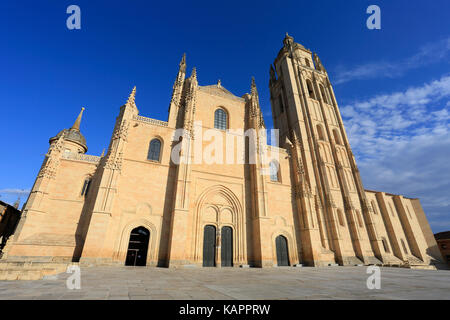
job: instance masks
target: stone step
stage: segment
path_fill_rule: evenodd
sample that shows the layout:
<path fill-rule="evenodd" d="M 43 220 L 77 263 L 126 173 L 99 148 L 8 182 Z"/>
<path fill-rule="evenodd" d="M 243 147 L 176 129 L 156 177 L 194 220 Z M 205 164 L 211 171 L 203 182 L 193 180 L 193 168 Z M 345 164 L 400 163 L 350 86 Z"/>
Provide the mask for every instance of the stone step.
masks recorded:
<path fill-rule="evenodd" d="M 431 270 L 437 270 L 437 268 L 433 265 L 410 265 L 409 268 L 412 269 Z"/>
<path fill-rule="evenodd" d="M 0 264 L 0 280 L 38 280 L 43 278 L 44 276 L 58 274 L 66 271 L 69 264 L 65 263 L 36 262 L 14 262 L 2 261 Z"/>

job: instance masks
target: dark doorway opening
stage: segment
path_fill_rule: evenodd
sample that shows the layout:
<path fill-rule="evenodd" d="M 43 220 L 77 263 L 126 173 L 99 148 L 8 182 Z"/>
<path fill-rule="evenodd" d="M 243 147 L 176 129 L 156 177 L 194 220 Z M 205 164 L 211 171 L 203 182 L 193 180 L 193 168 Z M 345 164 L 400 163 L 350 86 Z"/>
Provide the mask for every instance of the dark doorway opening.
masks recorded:
<path fill-rule="evenodd" d="M 142 227 L 137 227 L 131 231 L 129 243 L 125 265 L 128 266 L 145 266 L 146 264 L 148 248 L 150 233 L 146 228 Z"/>
<path fill-rule="evenodd" d="M 287 239 L 283 236 L 279 235 L 276 239 L 276 244 L 277 264 L 279 266 L 289 266 L 289 259 L 288 250 Z"/>
<path fill-rule="evenodd" d="M 230 227 L 224 226 L 226 227 L 222 227 L 221 234 L 221 266 L 224 267 L 232 267 L 233 265 L 233 237 L 232 228 Z"/>
<path fill-rule="evenodd" d="M 215 267 L 215 258 L 216 236 L 216 229 L 215 227 L 211 225 L 207 225 L 204 229 L 203 250 L 203 266 L 206 267 Z"/>

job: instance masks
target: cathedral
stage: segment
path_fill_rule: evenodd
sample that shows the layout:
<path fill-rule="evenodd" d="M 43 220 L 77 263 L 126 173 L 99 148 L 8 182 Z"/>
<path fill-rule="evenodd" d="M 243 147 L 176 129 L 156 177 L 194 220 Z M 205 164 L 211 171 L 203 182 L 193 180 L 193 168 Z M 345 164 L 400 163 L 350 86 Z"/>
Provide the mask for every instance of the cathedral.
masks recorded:
<path fill-rule="evenodd" d="M 195 68 L 186 75 L 186 56 L 182 58 L 173 88 L 167 121 L 152 119 L 141 115 L 135 102 L 136 87 L 118 113 L 108 149 L 100 156 L 87 154 L 87 142 L 81 131 L 82 109 L 71 128 L 63 130 L 49 140 L 50 146 L 37 176 L 14 235 L 5 246 L 3 261 L 77 263 L 84 265 L 115 265 L 181 267 L 270 267 L 275 266 L 390 265 L 410 267 L 433 267 L 441 257 L 425 214 L 418 199 L 365 189 L 349 141 L 329 77 L 319 57 L 286 34 L 283 45 L 270 68 L 269 88 L 274 129 L 278 129 L 278 146 L 269 145 L 263 132 L 265 128 L 255 81 L 249 82 L 251 92 L 237 97 L 219 83 L 205 86 L 199 85 Z M 232 144 L 236 155 L 242 155 L 245 160 L 221 164 L 195 160 L 196 145 L 208 151 L 209 143 L 204 135 L 227 138 L 239 135 L 238 129 L 257 131 L 255 139 L 246 139 L 244 144 Z M 279 156 L 271 161 L 263 161 L 263 152 Z M 173 161 L 173 153 L 183 156 L 186 161 Z M 251 162 L 250 150 L 254 145 L 257 151 Z M 227 144 L 220 147 L 224 150 L 231 147 Z"/>

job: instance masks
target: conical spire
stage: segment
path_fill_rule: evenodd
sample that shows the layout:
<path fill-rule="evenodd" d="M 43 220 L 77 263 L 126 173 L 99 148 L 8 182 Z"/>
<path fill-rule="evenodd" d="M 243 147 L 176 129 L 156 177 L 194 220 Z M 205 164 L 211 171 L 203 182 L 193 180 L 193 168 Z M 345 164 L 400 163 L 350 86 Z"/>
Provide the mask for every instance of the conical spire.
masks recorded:
<path fill-rule="evenodd" d="M 132 90 L 131 95 L 130 93 L 129 97 L 127 101 L 127 104 L 131 104 L 134 105 L 135 103 L 136 87 L 135 85 L 134 88 Z"/>
<path fill-rule="evenodd" d="M 72 129 L 80 131 L 78 130 L 80 130 L 80 126 L 83 112 L 85 109 L 83 106 L 81 109 L 81 111 L 78 116 L 75 122 L 71 128 Z"/>
<path fill-rule="evenodd" d="M 191 77 L 191 79 L 195 79 L 196 81 L 197 77 L 196 68 L 195 66 L 192 70 Z"/>

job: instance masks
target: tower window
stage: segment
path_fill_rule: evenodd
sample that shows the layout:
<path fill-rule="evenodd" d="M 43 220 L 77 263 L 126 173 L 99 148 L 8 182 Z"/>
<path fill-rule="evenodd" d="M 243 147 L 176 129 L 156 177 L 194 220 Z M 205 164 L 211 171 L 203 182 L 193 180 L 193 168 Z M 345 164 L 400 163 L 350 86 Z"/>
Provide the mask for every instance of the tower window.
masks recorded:
<path fill-rule="evenodd" d="M 328 86 L 327 88 L 326 92 L 327 91 L 330 103 L 331 105 L 333 100 L 332 98 L 332 95 L 331 90 Z"/>
<path fill-rule="evenodd" d="M 339 223 L 342 226 L 346 225 L 345 224 L 343 215 L 342 210 L 338 209 L 337 212 Z"/>
<path fill-rule="evenodd" d="M 280 93 L 278 100 L 279 98 L 279 103 L 280 113 L 283 113 L 284 112 L 284 108 L 283 101 L 281 94 Z"/>
<path fill-rule="evenodd" d="M 412 219 L 412 217 L 409 209 L 408 206 L 406 206 L 407 212 L 409 216 L 410 219 Z"/>
<path fill-rule="evenodd" d="M 226 130 L 227 128 L 227 113 L 222 109 L 217 109 L 214 114 L 214 128 L 222 130 Z"/>
<path fill-rule="evenodd" d="M 408 254 L 408 251 L 406 247 L 405 243 L 403 239 L 401 239 L 402 246 L 405 253 L 406 254 Z"/>
<path fill-rule="evenodd" d="M 148 160 L 157 161 L 159 162 L 160 160 L 161 142 L 160 140 L 155 138 L 156 139 L 151 140 L 148 154 L 147 158 Z"/>
<path fill-rule="evenodd" d="M 387 241 L 384 237 L 381 238 L 384 249 L 385 252 L 387 253 L 391 252 L 389 250 L 389 247 Z"/>
<path fill-rule="evenodd" d="M 389 203 L 389 207 L 391 212 L 392 217 L 395 217 L 394 211 L 392 207 L 391 203 Z"/>
<path fill-rule="evenodd" d="M 371 203 L 373 210 L 374 214 L 378 214 L 378 212 L 375 204 L 373 200 L 372 199 Z"/>
<path fill-rule="evenodd" d="M 320 89 L 322 96 L 324 102 L 328 104 L 329 104 L 328 99 L 328 97 L 327 97 L 323 86 L 321 85 L 320 84 Z"/>
<path fill-rule="evenodd" d="M 324 133 L 321 125 L 317 125 L 317 129 L 318 139 L 321 140 L 325 140 Z"/>
<path fill-rule="evenodd" d="M 341 145 L 342 143 L 338 132 L 336 128 L 335 130 L 334 128 L 333 133 L 335 141 L 336 144 Z"/>
<path fill-rule="evenodd" d="M 310 79 L 306 80 L 308 92 L 310 98 L 315 99 L 316 99 L 313 88 L 311 81 L 309 80 Z"/>
<path fill-rule="evenodd" d="M 360 211 L 358 210 L 356 210 L 356 213 L 358 221 L 359 227 L 361 228 L 363 227 L 363 223 Z"/>
<path fill-rule="evenodd" d="M 81 194 L 81 196 L 86 196 L 88 192 L 90 186 L 91 180 L 91 178 L 86 178 L 88 179 L 85 179 L 82 189 Z"/>
<path fill-rule="evenodd" d="M 280 181 L 279 180 L 279 165 L 277 161 L 273 160 L 270 163 L 269 167 L 270 173 L 270 177 L 271 181 L 276 182 Z"/>

